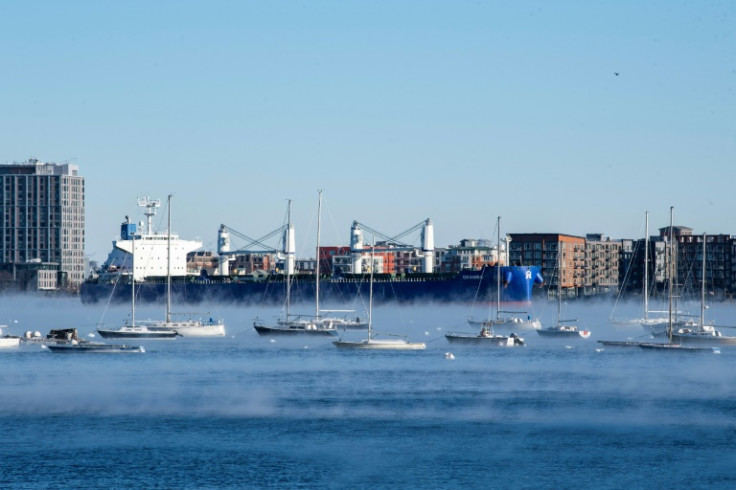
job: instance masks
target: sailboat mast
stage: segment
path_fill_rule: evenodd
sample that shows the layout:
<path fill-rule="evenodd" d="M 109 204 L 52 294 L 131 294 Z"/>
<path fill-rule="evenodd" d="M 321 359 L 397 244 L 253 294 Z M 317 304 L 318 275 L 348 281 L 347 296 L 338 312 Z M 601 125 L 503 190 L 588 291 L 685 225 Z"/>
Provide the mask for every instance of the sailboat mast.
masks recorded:
<path fill-rule="evenodd" d="M 131 326 L 135 326 L 135 233 L 131 234 L 132 246 L 132 255 L 131 278 Z"/>
<path fill-rule="evenodd" d="M 315 306 L 316 312 L 315 314 L 316 318 L 320 318 L 319 299 L 320 271 L 320 238 L 321 216 L 321 207 L 322 191 L 321 188 L 318 192 L 318 204 L 317 227 L 316 261 L 315 276 Z"/>
<path fill-rule="evenodd" d="M 369 299 L 368 322 L 368 339 L 371 340 L 372 336 L 372 318 L 373 296 L 374 257 L 375 257 L 375 237 L 373 243 L 371 247 L 370 276 L 369 283 Z"/>
<path fill-rule="evenodd" d="M 496 306 L 496 320 L 500 322 L 500 303 L 501 291 L 500 287 L 501 283 L 500 276 L 500 259 L 501 255 L 500 228 L 501 217 L 498 215 L 497 222 L 497 252 L 496 275 L 496 287 L 497 291 Z"/>
<path fill-rule="evenodd" d="M 701 304 L 700 319 L 701 329 L 705 326 L 705 287 L 706 265 L 706 241 L 707 237 L 706 233 L 703 234 L 702 261 L 702 267 L 701 290 Z"/>
<path fill-rule="evenodd" d="M 671 205 L 670 212 L 669 246 L 668 263 L 668 338 L 670 343 L 672 341 L 673 313 L 672 309 L 673 305 L 673 240 L 673 208 Z"/>
<path fill-rule="evenodd" d="M 558 302 L 557 321 L 558 327 L 561 323 L 561 295 L 562 289 L 561 285 L 562 281 L 562 241 L 558 241 L 558 265 L 557 292 Z"/>
<path fill-rule="evenodd" d="M 290 300 L 291 278 L 291 255 L 290 257 L 291 249 L 290 239 L 291 227 L 291 199 L 288 200 L 287 215 L 287 225 L 285 237 L 286 259 L 286 297 L 285 304 L 286 318 L 289 319 L 290 309 Z"/>
<path fill-rule="evenodd" d="M 645 214 L 645 242 L 644 265 L 644 279 L 643 284 L 644 306 L 644 320 L 648 319 L 648 275 L 649 245 L 649 229 L 648 210 Z"/>
<path fill-rule="evenodd" d="M 170 323 L 171 311 L 171 202 L 172 194 L 168 194 L 168 199 L 167 235 L 167 291 L 166 314 L 166 323 Z"/>

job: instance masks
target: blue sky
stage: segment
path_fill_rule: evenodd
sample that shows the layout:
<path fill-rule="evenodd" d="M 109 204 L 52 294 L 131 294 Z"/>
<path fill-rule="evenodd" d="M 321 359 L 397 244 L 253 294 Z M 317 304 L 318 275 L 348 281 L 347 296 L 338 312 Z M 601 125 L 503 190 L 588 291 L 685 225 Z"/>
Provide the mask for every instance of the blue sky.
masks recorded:
<path fill-rule="evenodd" d="M 700 233 L 736 233 L 736 5 L 729 1 L 570 2 L 530 1 L 457 2 L 423 1 L 201 2 L 173 1 L 141 2 L 0 2 L 0 160 L 7 162 L 36 159 L 77 164 L 86 179 L 87 253 L 94 259 L 104 259 L 125 214 L 139 218 L 136 196 L 164 197 L 174 192 L 174 231 L 214 249 L 220 222 L 255 238 L 282 226 L 287 200 L 291 198 L 300 256 L 313 256 L 317 189 L 324 189 L 323 244 L 348 244 L 351 221 L 358 220 L 392 236 L 429 217 L 434 221 L 437 247 L 453 244 L 466 237 L 495 237 L 495 216 L 502 216 L 504 232 L 604 233 L 615 238 L 643 236 L 644 211 L 650 211 L 651 229 L 668 224 L 670 206 L 675 206 L 675 221 Z"/>

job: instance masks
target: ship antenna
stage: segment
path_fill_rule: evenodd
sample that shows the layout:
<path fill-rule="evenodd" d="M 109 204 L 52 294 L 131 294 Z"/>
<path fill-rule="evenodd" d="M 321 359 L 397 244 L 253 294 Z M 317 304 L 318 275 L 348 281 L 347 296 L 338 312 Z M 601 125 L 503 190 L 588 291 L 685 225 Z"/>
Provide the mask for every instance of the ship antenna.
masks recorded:
<path fill-rule="evenodd" d="M 148 196 L 143 197 L 138 197 L 137 202 L 139 207 L 146 207 L 145 215 L 147 219 L 147 234 L 153 234 L 152 219 L 156 212 L 156 208 L 160 207 L 161 203 L 160 199 L 153 200 Z"/>

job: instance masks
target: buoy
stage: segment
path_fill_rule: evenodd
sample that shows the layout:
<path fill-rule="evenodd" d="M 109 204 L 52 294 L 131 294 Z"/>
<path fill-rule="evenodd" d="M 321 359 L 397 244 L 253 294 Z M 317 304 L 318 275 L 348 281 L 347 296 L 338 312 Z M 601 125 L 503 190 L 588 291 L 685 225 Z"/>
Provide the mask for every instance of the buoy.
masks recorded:
<path fill-rule="evenodd" d="M 455 359 L 455 356 L 451 353 L 450 352 L 446 352 L 445 354 L 445 358 L 449 360 L 451 360 Z"/>

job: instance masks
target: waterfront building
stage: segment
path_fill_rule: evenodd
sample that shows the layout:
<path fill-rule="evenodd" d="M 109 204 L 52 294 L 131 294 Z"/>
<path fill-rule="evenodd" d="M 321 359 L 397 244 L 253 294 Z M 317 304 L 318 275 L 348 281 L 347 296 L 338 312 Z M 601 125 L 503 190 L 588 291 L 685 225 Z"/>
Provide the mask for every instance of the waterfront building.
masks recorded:
<path fill-rule="evenodd" d="M 586 234 L 586 241 L 584 294 L 597 294 L 613 292 L 617 291 L 619 282 L 619 267 L 622 245 L 621 241 L 612 240 L 608 237 L 601 234 Z"/>
<path fill-rule="evenodd" d="M 462 239 L 458 245 L 452 245 L 443 251 L 439 265 L 441 271 L 447 273 L 455 273 L 465 270 L 479 270 L 486 266 L 494 266 L 499 263 L 504 266 L 507 262 L 506 246 L 502 243 L 500 253 L 497 245 L 486 239 Z"/>
<path fill-rule="evenodd" d="M 50 289 L 52 282 L 48 277 L 49 271 L 58 268 L 56 287 L 76 290 L 84 279 L 85 271 L 84 241 L 85 223 L 85 188 L 84 178 L 80 176 L 76 165 L 39 162 L 36 158 L 26 162 L 0 165 L 0 213 L 2 217 L 0 224 L 0 264 L 7 270 L 16 271 L 20 268 L 38 271 L 39 275 L 32 284 L 44 284 L 38 289 Z M 30 263 L 44 266 L 26 266 Z"/>
<path fill-rule="evenodd" d="M 733 248 L 734 239 L 732 235 L 720 234 L 716 235 L 707 235 L 706 244 L 706 259 L 705 276 L 706 286 L 709 292 L 720 291 L 725 291 L 734 286 L 731 280 L 731 272 L 734 262 Z M 690 233 L 677 236 L 678 273 L 679 281 L 685 290 L 697 298 L 703 278 L 702 257 L 703 236 Z"/>
<path fill-rule="evenodd" d="M 234 255 L 234 259 L 230 264 L 230 274 L 239 276 L 248 275 L 260 271 L 275 272 L 276 266 L 276 255 L 269 253 L 245 253 Z"/>
<path fill-rule="evenodd" d="M 585 288 L 586 241 L 584 237 L 554 233 L 512 233 L 509 254 L 510 265 L 535 265 L 541 267 L 541 273 L 550 292 L 554 293 L 559 280 L 564 295 L 575 296 Z M 561 262 L 558 253 L 562 253 Z"/>

